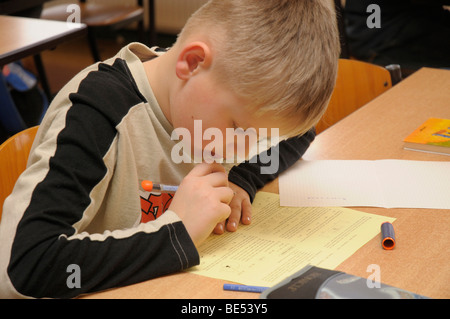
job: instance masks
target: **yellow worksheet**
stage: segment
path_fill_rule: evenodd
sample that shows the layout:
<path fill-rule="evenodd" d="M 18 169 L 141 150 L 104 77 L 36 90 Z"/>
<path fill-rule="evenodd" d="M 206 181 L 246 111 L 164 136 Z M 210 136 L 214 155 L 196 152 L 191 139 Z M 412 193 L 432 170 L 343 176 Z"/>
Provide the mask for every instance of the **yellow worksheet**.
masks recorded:
<path fill-rule="evenodd" d="M 252 225 L 241 225 L 235 233 L 226 232 L 222 235 L 212 235 L 199 247 L 200 265 L 192 268 L 188 271 L 204 276 L 222 279 L 247 285 L 272 286 L 279 282 L 308 264 L 330 269 L 334 269 L 357 250 L 379 233 L 381 224 L 387 221 L 392 222 L 396 219 L 339 207 L 280 207 L 278 194 L 258 192 L 253 203 Z"/>

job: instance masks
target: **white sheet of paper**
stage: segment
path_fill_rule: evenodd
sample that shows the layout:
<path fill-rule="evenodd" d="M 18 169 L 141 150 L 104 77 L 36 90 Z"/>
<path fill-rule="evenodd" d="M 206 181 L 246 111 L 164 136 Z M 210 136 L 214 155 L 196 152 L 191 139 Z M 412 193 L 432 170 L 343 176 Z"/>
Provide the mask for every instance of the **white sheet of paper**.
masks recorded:
<path fill-rule="evenodd" d="M 309 161 L 301 160 L 279 176 L 280 205 L 285 206 L 310 207 L 343 206 L 369 206 L 391 208 L 415 208 L 450 209 L 450 162 L 430 161 L 384 160 L 369 161 L 357 160 L 325 160 Z"/>

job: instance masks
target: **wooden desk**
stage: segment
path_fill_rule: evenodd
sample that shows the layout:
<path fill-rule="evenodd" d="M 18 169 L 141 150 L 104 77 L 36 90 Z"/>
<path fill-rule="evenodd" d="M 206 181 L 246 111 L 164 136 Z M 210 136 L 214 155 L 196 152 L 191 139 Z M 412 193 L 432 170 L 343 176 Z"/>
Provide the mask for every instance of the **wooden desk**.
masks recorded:
<path fill-rule="evenodd" d="M 354 159 L 373 160 L 386 158 L 432 161 L 449 161 L 450 157 L 403 150 L 403 139 L 429 117 L 450 118 L 450 71 L 431 69 L 422 69 L 362 108 L 319 135 L 305 155 L 304 159 Z M 371 264 L 380 265 L 382 282 L 434 298 L 450 298 L 450 210 L 408 209 L 392 209 L 359 207 L 353 209 L 398 218 L 394 223 L 397 241 L 395 250 L 389 251 L 383 250 L 380 245 L 380 238 L 376 236 L 353 255 L 335 269 L 366 278 L 371 274 L 366 269 Z M 224 281 L 183 272 L 125 287 L 85 296 L 85 298 L 214 298 L 258 298 L 259 294 L 249 293 L 227 292 L 222 290 Z M 265 191 L 278 192 L 278 182 L 275 181 L 265 187 Z"/>
<path fill-rule="evenodd" d="M 77 24 L 77 27 L 69 27 L 67 22 L 52 21 L 21 17 L 5 16 L 0 16 L 0 66 L 1 66 L 28 56 L 37 54 L 44 50 L 53 48 L 57 45 L 61 43 L 85 34 L 87 27 L 83 24 Z"/>
<path fill-rule="evenodd" d="M 51 49 L 64 42 L 83 35 L 87 33 L 86 25 L 82 24 L 71 24 L 71 28 L 66 22 L 51 21 L 31 18 L 8 16 L 0 15 L 0 69 L 7 64 L 19 60 L 28 56 L 33 56 L 43 89 L 48 99 L 52 99 L 52 94 L 47 79 L 44 67 L 39 53 L 47 49 Z"/>

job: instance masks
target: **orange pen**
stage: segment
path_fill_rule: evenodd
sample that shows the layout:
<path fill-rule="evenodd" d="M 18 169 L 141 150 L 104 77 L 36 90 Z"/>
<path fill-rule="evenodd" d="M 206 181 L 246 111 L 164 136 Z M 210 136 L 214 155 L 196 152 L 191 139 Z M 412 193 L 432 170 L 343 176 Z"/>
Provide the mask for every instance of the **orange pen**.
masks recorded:
<path fill-rule="evenodd" d="M 153 191 L 158 191 L 168 193 L 175 193 L 178 188 L 178 186 L 176 185 L 168 185 L 164 184 L 154 183 L 151 181 L 145 180 L 143 181 L 142 181 L 141 185 L 144 190 L 149 192 L 155 190 Z"/>

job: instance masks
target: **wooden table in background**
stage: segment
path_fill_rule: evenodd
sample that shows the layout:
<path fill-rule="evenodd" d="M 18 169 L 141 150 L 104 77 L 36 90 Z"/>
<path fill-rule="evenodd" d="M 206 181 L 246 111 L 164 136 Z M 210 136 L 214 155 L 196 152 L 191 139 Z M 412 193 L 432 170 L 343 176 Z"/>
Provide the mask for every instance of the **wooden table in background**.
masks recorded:
<path fill-rule="evenodd" d="M 21 17 L 5 16 L 0 16 L 0 66 L 13 62 L 28 56 L 37 54 L 44 50 L 53 48 L 57 45 L 63 42 L 85 34 L 87 27 L 83 24 L 78 24 Z"/>
<path fill-rule="evenodd" d="M 448 156 L 403 150 L 403 139 L 430 117 L 446 118 L 450 120 L 450 71 L 424 68 L 420 70 L 354 113 L 319 135 L 303 158 L 310 160 L 329 159 L 362 160 L 394 159 L 432 161 L 450 161 Z M 381 249 L 379 235 L 374 238 L 335 269 L 366 278 L 373 273 L 367 271 L 368 265 L 375 264 L 380 266 L 381 282 L 433 298 L 450 298 L 450 210 L 416 209 L 391 209 L 367 207 L 351 207 L 358 210 L 397 218 L 393 224 L 396 232 L 396 246 L 394 250 L 388 251 Z M 84 298 L 184 298 L 188 299 L 201 298 L 258 298 L 260 294 L 223 291 L 222 287 L 226 281 L 201 276 L 185 272 L 155 279 L 133 285 L 84 296 Z M 262 190 L 278 193 L 278 179 Z"/>
<path fill-rule="evenodd" d="M 58 45 L 62 43 L 83 35 L 87 33 L 86 25 L 77 23 L 53 21 L 30 18 L 0 15 L 0 70 L 7 64 L 29 56 L 34 56 L 34 60 L 38 71 L 41 83 L 46 94 L 50 100 L 52 94 L 46 78 L 45 70 L 40 57 L 39 53 L 45 50 L 54 48 Z"/>

